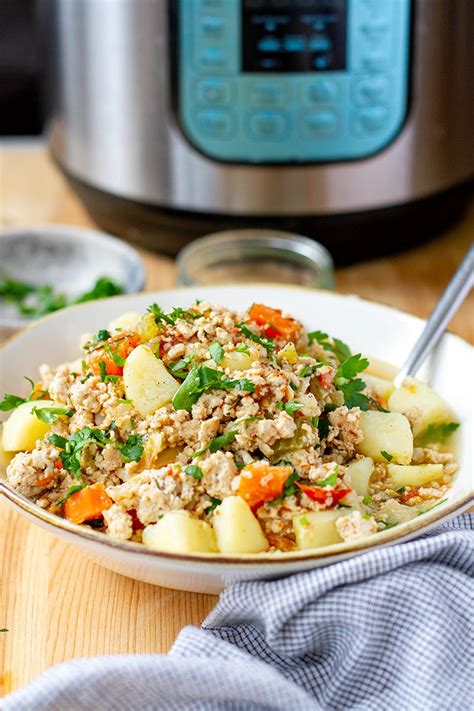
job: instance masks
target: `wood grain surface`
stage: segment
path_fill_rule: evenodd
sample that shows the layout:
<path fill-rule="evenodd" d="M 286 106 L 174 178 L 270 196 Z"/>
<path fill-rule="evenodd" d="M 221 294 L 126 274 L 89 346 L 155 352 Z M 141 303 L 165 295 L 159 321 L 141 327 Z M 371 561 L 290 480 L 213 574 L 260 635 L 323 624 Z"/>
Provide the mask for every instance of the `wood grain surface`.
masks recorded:
<path fill-rule="evenodd" d="M 189 624 L 199 624 L 214 605 L 216 597 L 173 591 L 134 581 L 109 572 L 90 562 L 74 549 L 26 521 L 0 502 L 0 626 L 10 630 L 0 634 L 0 695 L 22 686 L 49 666 L 70 658 L 113 653 L 150 653 L 168 651 L 181 627 Z M 338 270 L 336 289 L 393 305 L 421 316 L 428 315 L 473 238 L 474 230 L 474 204 L 463 220 L 440 238 L 402 254 Z M 46 223 L 65 223 L 93 227 L 92 221 L 51 162 L 42 146 L 37 144 L 17 144 L 0 149 L 0 226 L 7 227 Z M 148 270 L 147 289 L 167 288 L 175 283 L 175 267 L 171 259 L 140 250 Z M 458 313 L 450 329 L 473 343 L 474 339 L 473 302 L 472 295 Z"/>

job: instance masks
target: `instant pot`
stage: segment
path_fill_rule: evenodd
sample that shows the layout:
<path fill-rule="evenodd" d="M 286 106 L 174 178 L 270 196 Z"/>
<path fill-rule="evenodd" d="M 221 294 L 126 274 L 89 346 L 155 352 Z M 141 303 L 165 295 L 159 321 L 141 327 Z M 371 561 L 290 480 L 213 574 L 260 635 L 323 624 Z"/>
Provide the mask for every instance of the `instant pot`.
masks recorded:
<path fill-rule="evenodd" d="M 288 229 L 315 237 L 326 244 L 340 262 L 407 246 L 446 227 L 464 209 L 472 191 L 474 164 L 473 0 L 43 0 L 43 15 L 47 36 L 51 98 L 51 144 L 53 155 L 100 227 L 172 254 L 196 235 L 236 225 Z"/>

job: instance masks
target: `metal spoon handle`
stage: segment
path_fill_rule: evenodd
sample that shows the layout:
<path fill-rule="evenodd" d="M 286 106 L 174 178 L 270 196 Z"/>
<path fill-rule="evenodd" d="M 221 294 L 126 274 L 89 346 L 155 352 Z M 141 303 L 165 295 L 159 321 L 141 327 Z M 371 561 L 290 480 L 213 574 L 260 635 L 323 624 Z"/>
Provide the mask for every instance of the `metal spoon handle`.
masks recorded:
<path fill-rule="evenodd" d="M 472 243 L 466 255 L 448 285 L 429 318 L 424 329 L 405 362 L 394 380 L 394 385 L 400 388 L 406 376 L 414 376 L 429 354 L 439 341 L 446 327 L 474 284 L 474 243 Z"/>

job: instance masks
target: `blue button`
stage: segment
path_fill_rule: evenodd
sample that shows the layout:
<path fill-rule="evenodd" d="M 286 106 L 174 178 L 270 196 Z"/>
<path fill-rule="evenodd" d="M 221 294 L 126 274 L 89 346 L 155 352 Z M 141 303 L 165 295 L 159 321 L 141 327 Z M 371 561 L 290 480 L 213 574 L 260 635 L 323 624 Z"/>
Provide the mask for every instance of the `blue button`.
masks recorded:
<path fill-rule="evenodd" d="M 248 97 L 251 105 L 257 107 L 271 107 L 280 106 L 285 104 L 286 94 L 285 86 L 281 83 L 275 82 L 268 82 L 263 80 L 252 84 L 249 89 L 249 93 Z"/>
<path fill-rule="evenodd" d="M 386 71 L 388 67 L 388 63 L 387 56 L 383 53 L 379 52 L 369 55 L 365 56 L 362 60 L 362 65 L 364 70 L 371 73 L 378 73 Z"/>
<path fill-rule="evenodd" d="M 220 17 L 213 15 L 207 15 L 202 18 L 202 28 L 205 33 L 213 37 L 217 37 L 221 36 L 223 31 L 224 25 L 223 21 Z"/>
<path fill-rule="evenodd" d="M 264 52 L 278 52 L 281 48 L 281 44 L 279 39 L 275 37 L 264 37 L 259 41 L 258 46 L 259 51 Z"/>
<path fill-rule="evenodd" d="M 250 120 L 249 124 L 251 137 L 259 139 L 279 139 L 284 137 L 288 128 L 288 115 L 282 112 L 268 111 L 253 112 L 250 116 Z"/>
<path fill-rule="evenodd" d="M 323 35 L 311 37 L 309 41 L 309 45 L 308 49 L 313 52 L 328 51 L 332 48 L 332 43 L 330 39 Z"/>
<path fill-rule="evenodd" d="M 304 52 L 306 48 L 306 38 L 303 36 L 294 35 L 289 35 L 285 37 L 283 42 L 284 50 L 290 52 Z"/>
<path fill-rule="evenodd" d="M 377 132 L 383 128 L 387 122 L 389 115 L 388 109 L 384 106 L 380 105 L 373 106 L 362 109 L 357 113 L 356 120 L 356 132 L 359 134 L 368 134 Z"/>
<path fill-rule="evenodd" d="M 213 79 L 205 79 L 198 82 L 196 90 L 197 103 L 209 106 L 220 106 L 229 105 L 231 98 L 231 87 L 229 83 L 223 80 L 211 78 Z"/>
<path fill-rule="evenodd" d="M 308 88 L 307 96 L 310 102 L 319 103 L 329 103 L 337 96 L 338 90 L 337 84 L 330 80 L 322 79 L 312 83 Z"/>
<path fill-rule="evenodd" d="M 304 136 L 312 138 L 318 138 L 327 136 L 336 133 L 339 125 L 338 116 L 336 112 L 329 108 L 328 108 L 304 112 L 302 119 L 302 131 Z"/>
<path fill-rule="evenodd" d="M 388 102 L 389 96 L 390 83 L 386 77 L 378 76 L 374 76 L 358 80 L 355 84 L 353 93 L 354 101 L 359 105 L 375 104 Z"/>
<path fill-rule="evenodd" d="M 221 68 L 227 65 L 227 60 L 224 54 L 220 48 L 216 47 L 209 47 L 203 51 L 200 56 L 200 62 L 204 67 L 212 69 L 215 68 Z"/>
<path fill-rule="evenodd" d="M 313 61 L 313 63 L 314 67 L 318 70 L 323 70 L 327 68 L 329 64 L 328 58 L 325 56 L 317 56 Z"/>
<path fill-rule="evenodd" d="M 212 109 L 198 111 L 197 118 L 199 128 L 207 137 L 219 139 L 225 139 L 230 137 L 233 132 L 233 121 L 230 112 L 224 110 Z"/>

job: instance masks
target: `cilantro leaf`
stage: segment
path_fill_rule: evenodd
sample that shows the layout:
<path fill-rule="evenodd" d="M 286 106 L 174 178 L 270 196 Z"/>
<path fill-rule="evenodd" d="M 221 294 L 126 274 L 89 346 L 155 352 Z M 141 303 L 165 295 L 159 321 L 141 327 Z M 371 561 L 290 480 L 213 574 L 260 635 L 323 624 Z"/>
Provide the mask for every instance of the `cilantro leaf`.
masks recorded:
<path fill-rule="evenodd" d="M 456 422 L 449 422 L 447 423 L 429 424 L 426 430 L 425 430 L 416 438 L 417 444 L 423 446 L 430 443 L 439 442 L 443 442 L 455 431 L 459 428 L 460 424 Z"/>
<path fill-rule="evenodd" d="M 263 346 L 266 350 L 268 354 L 272 353 L 274 349 L 274 339 L 262 337 L 255 333 L 246 325 L 246 324 L 242 323 L 237 325 L 243 335 L 248 338 L 254 342 L 259 344 Z"/>
<path fill-rule="evenodd" d="M 181 379 L 185 379 L 189 372 L 189 366 L 195 358 L 195 354 L 194 352 L 176 361 L 172 362 L 168 364 L 173 376 Z"/>
<path fill-rule="evenodd" d="M 199 480 L 203 478 L 203 474 L 202 470 L 199 466 L 191 464 L 185 468 L 184 472 L 193 478 L 194 478 Z"/>
<path fill-rule="evenodd" d="M 217 341 L 212 343 L 209 347 L 209 352 L 215 363 L 218 365 L 221 363 L 224 357 L 224 351 L 220 343 L 219 344 Z"/>
<path fill-rule="evenodd" d="M 43 408 L 33 407 L 31 411 L 40 421 L 50 424 L 53 424 L 57 422 L 61 416 L 65 416 L 70 417 L 73 415 L 73 411 L 67 408 L 61 407 L 47 407 Z"/>
<path fill-rule="evenodd" d="M 172 403 L 175 410 L 185 410 L 190 411 L 193 404 L 198 400 L 202 393 L 212 389 L 238 389 L 253 392 L 255 388 L 254 384 L 250 380 L 242 379 L 232 381 L 221 371 L 215 370 L 206 366 L 193 366 L 189 372 L 184 381 L 176 392 L 172 400 Z"/>
<path fill-rule="evenodd" d="M 277 409 L 284 411 L 291 416 L 293 416 L 295 412 L 304 407 L 303 403 L 299 403 L 294 401 L 288 402 L 283 402 L 281 401 L 277 403 Z"/>
<path fill-rule="evenodd" d="M 81 478 L 81 459 L 84 448 L 91 444 L 94 444 L 102 448 L 111 443 L 105 432 L 97 428 L 85 427 L 65 438 L 56 434 L 51 435 L 48 439 L 53 445 L 63 450 L 60 455 L 61 462 L 64 469 L 73 474 L 79 479 Z"/>
<path fill-rule="evenodd" d="M 137 462 L 141 459 L 144 451 L 143 436 L 131 433 L 124 444 L 118 446 L 118 448 L 121 453 L 122 457 L 126 463 L 134 461 Z"/>

